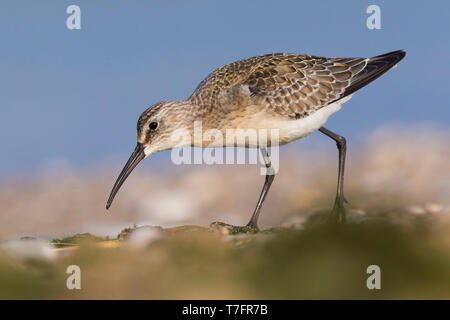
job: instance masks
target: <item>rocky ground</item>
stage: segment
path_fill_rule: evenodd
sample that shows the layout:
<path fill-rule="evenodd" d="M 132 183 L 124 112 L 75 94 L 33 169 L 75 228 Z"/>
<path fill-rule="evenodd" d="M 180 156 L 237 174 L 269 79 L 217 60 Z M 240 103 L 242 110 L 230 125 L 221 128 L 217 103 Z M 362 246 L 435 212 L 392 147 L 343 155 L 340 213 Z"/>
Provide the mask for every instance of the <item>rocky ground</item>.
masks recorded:
<path fill-rule="evenodd" d="M 446 231 L 450 225 L 450 220 L 431 214 L 414 216 L 406 212 L 392 212 L 361 219 L 360 213 L 351 213 L 348 225 L 336 225 L 327 223 L 322 212 L 307 218 L 257 232 L 231 233 L 227 227 L 214 225 L 207 227 L 189 225 L 165 229 L 151 226 L 136 226 L 124 229 L 114 240 L 85 234 L 49 241 L 41 239 L 27 238 L 3 243 L 0 255 L 0 298 L 119 299 L 238 299 L 296 299 L 327 298 L 346 299 L 379 298 L 409 299 L 450 298 L 450 239 Z M 378 265 L 381 270 L 381 290 L 369 290 L 366 284 L 368 276 L 367 269 L 369 265 Z M 69 265 L 78 265 L 81 271 L 81 289 L 69 290 L 65 284 L 69 275 L 66 271 Z"/>

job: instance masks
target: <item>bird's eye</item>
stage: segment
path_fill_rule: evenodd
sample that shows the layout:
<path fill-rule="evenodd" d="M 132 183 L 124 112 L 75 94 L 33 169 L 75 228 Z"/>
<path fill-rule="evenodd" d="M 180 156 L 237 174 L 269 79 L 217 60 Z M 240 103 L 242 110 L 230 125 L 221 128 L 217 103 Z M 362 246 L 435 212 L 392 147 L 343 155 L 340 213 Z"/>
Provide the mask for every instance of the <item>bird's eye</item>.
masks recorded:
<path fill-rule="evenodd" d="M 151 122 L 149 125 L 150 130 L 156 130 L 158 127 L 158 123 L 156 122 Z"/>

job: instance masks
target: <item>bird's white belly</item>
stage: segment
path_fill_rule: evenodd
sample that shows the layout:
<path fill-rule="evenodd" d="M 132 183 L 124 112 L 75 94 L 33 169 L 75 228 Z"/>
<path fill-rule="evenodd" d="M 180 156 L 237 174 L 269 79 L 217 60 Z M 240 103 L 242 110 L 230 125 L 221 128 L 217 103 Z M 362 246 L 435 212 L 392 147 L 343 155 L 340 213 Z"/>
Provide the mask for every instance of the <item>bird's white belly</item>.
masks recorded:
<path fill-rule="evenodd" d="M 284 117 L 269 116 L 266 112 L 262 111 L 254 114 L 250 117 L 246 119 L 245 124 L 240 123 L 239 127 L 247 130 L 252 129 L 256 129 L 258 131 L 258 136 L 261 136 L 261 131 L 264 130 L 267 134 L 269 144 L 275 144 L 274 138 L 278 140 L 278 144 L 281 145 L 306 137 L 325 124 L 330 115 L 338 111 L 344 103 L 350 99 L 352 95 L 350 95 L 342 99 L 324 107 L 306 117 L 297 120 L 287 119 Z M 256 147 L 258 146 L 250 143 L 249 147 Z"/>
<path fill-rule="evenodd" d="M 330 115 L 340 110 L 342 103 L 340 102 L 336 102 L 323 108 L 304 118 L 296 120 L 288 120 L 280 121 L 278 125 L 279 129 L 279 134 L 280 144 L 285 144 L 296 140 L 301 139 L 309 135 L 324 125 Z"/>
<path fill-rule="evenodd" d="M 250 106 L 247 115 L 233 118 L 232 120 L 226 121 L 220 131 L 223 133 L 219 134 L 225 136 L 221 139 L 215 138 L 212 143 L 205 143 L 209 147 L 221 147 L 226 146 L 230 147 L 234 146 L 243 147 L 257 147 L 263 145 L 283 145 L 305 137 L 317 130 L 325 124 L 330 115 L 340 110 L 342 104 L 350 99 L 351 95 L 326 106 L 311 114 L 303 118 L 296 120 L 290 119 L 285 116 L 278 116 L 263 110 L 253 113 Z"/>

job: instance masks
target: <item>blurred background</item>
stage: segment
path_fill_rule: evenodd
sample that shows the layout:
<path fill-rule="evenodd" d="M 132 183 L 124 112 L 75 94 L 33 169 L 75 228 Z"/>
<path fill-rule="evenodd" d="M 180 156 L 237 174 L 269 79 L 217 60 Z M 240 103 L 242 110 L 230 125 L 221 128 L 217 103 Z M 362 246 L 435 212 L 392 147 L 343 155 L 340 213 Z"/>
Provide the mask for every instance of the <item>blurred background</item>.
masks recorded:
<path fill-rule="evenodd" d="M 308 2 L 304 1 L 187 1 L 94 1 L 2 1 L 0 13 L 0 35 L 2 42 L 0 53 L 0 104 L 2 112 L 0 119 L 0 143 L 3 155 L 0 159 L 0 234 L 10 237 L 26 234 L 58 234 L 100 225 L 121 226 L 126 223 L 179 224 L 182 220 L 198 222 L 194 217 L 202 212 L 207 221 L 220 218 L 240 223 L 247 219 L 263 182 L 255 165 L 253 169 L 231 166 L 174 166 L 170 160 L 170 151 L 157 154 L 143 162 L 126 183 L 109 214 L 103 208 L 111 186 L 135 145 L 137 118 L 144 109 L 158 101 L 166 99 L 183 99 L 189 96 L 200 81 L 217 67 L 245 57 L 272 52 L 291 52 L 330 56 L 372 56 L 403 48 L 408 54 L 398 67 L 357 93 L 342 110 L 329 119 L 326 127 L 348 138 L 348 179 L 360 177 L 354 166 L 375 162 L 367 152 L 376 152 L 368 143 L 388 126 L 390 135 L 373 145 L 379 149 L 387 143 L 386 155 L 379 154 L 380 161 L 391 155 L 392 139 L 396 152 L 404 153 L 411 166 L 411 176 L 424 170 L 424 156 L 447 159 L 438 147 L 439 138 L 448 134 L 450 119 L 448 75 L 450 71 L 449 45 L 443 34 L 450 11 L 450 4 L 443 2 L 433 7 L 423 3 L 411 4 L 405 1 L 378 1 L 381 11 L 381 30 L 369 30 L 366 26 L 368 1 L 348 1 L 345 6 L 335 1 Z M 337 153 L 333 142 L 318 132 L 302 141 L 282 148 L 280 175 L 272 191 L 261 222 L 273 223 L 269 205 L 282 204 L 276 197 L 288 190 L 295 192 L 302 184 L 319 182 L 316 171 L 289 189 L 282 179 L 292 177 L 295 171 L 310 171 L 329 164 L 328 181 L 321 180 L 324 186 L 333 188 Z M 68 30 L 66 8 L 73 3 L 81 7 L 81 30 Z M 402 163 L 387 161 L 394 173 L 406 168 Z M 211 192 L 229 197 L 222 206 L 217 203 Z M 448 177 L 447 167 L 434 165 L 436 172 Z M 429 141 L 416 142 L 426 132 Z M 420 157 L 407 156 L 407 151 L 419 153 Z M 428 155 L 422 150 L 435 147 Z M 300 195 L 296 201 L 303 203 Z"/>
<path fill-rule="evenodd" d="M 347 137 L 346 195 L 354 216 L 398 211 L 414 217 L 432 217 L 446 226 L 450 215 L 450 110 L 449 105 L 450 43 L 446 40 L 450 3 L 431 4 L 402 1 L 325 1 L 86 1 L 21 1 L 3 0 L 0 6 L 0 109 L 0 147 L 0 240 L 32 236 L 51 238 L 86 232 L 101 236 L 115 237 L 124 227 L 135 225 L 154 225 L 166 227 L 188 224 L 208 225 L 217 220 L 237 225 L 246 223 L 253 209 L 263 183 L 258 166 L 230 165 L 174 165 L 170 160 L 170 152 L 163 152 L 146 159 L 130 176 L 109 211 L 105 211 L 105 202 L 115 180 L 136 143 L 136 122 L 142 110 L 162 99 L 186 99 L 201 80 L 218 67 L 242 58 L 271 52 L 291 52 L 333 57 L 369 57 L 400 49 L 407 50 L 407 56 L 396 68 L 361 90 L 337 113 L 330 118 L 325 127 Z M 314 212 L 332 208 L 337 172 L 337 152 L 334 142 L 318 132 L 306 139 L 281 148 L 280 169 L 263 209 L 260 222 L 265 227 L 301 222 Z M 370 30 L 366 27 L 367 7 L 376 3 L 381 9 L 381 30 Z M 81 30 L 68 30 L 66 8 L 73 3 L 81 8 Z M 440 234 L 447 244 L 447 228 L 441 227 Z"/>

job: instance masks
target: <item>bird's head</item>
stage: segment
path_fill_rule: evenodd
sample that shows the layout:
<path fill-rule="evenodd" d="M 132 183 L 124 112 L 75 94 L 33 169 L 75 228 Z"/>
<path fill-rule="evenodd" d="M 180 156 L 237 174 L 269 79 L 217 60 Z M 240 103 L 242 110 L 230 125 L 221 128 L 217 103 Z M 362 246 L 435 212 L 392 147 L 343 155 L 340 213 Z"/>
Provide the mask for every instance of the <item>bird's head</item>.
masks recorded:
<path fill-rule="evenodd" d="M 113 187 L 106 205 L 107 210 L 109 208 L 115 196 L 126 179 L 141 160 L 153 153 L 178 147 L 191 145 L 192 137 L 192 126 L 193 122 L 191 106 L 188 101 L 163 101 L 155 104 L 144 111 L 139 118 L 137 124 L 137 144 L 133 152 L 118 177 Z"/>

